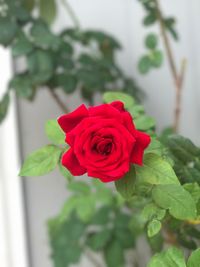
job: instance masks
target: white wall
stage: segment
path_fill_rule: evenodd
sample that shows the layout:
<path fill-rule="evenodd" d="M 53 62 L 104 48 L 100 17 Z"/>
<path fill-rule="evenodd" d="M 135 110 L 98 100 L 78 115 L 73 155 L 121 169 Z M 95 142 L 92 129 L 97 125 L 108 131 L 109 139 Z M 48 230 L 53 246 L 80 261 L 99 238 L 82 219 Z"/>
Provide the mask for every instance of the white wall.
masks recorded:
<path fill-rule="evenodd" d="M 117 37 L 123 45 L 124 49 L 119 55 L 119 62 L 129 75 L 133 75 L 144 89 L 148 97 L 145 102 L 147 112 L 156 118 L 159 129 L 171 124 L 173 115 L 174 97 L 174 93 L 173 82 L 166 62 L 161 70 L 152 72 L 146 76 L 140 76 L 137 71 L 136 66 L 139 57 L 144 51 L 142 44 L 146 30 L 142 28 L 141 23 L 143 15 L 143 11 L 137 0 L 71 0 L 70 2 L 79 18 L 83 28 L 91 28 L 105 30 Z M 163 8 L 167 14 L 175 15 L 178 19 L 178 31 L 181 37 L 181 41 L 177 44 L 173 44 L 176 59 L 178 63 L 182 57 L 188 58 L 188 64 L 183 97 L 183 110 L 181 122 L 181 132 L 190 137 L 197 143 L 200 143 L 199 133 L 200 129 L 199 116 L 200 112 L 199 101 L 199 75 L 200 67 L 199 46 L 200 42 L 199 31 L 199 24 L 200 4 L 198 0 L 173 0 L 165 1 L 161 1 Z M 48 256 L 49 253 L 45 223 L 47 219 L 57 213 L 67 195 L 64 180 L 56 174 L 52 174 L 41 178 L 27 179 L 25 182 L 25 194 L 27 209 L 27 213 L 32 267 L 47 267 L 51 266 Z M 45 90 L 41 90 L 38 95 L 34 104 L 30 104 L 22 101 L 19 102 L 19 116 L 21 133 L 22 151 L 24 156 L 47 142 L 44 132 L 44 124 L 47 119 L 54 118 L 58 116 L 60 112 L 56 105 Z M 55 26 L 56 30 L 71 23 L 64 10 L 60 7 L 60 17 Z M 77 96 L 63 97 L 71 109 L 80 104 L 82 100 Z M 157 26 L 154 30 L 158 31 Z"/>

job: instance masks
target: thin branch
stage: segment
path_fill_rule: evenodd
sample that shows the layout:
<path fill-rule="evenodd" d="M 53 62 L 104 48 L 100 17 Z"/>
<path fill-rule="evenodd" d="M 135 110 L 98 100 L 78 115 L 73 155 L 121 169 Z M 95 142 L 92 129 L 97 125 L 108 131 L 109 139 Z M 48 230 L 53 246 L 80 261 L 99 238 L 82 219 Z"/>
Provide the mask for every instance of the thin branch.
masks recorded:
<path fill-rule="evenodd" d="M 67 0 L 61 0 L 64 7 L 69 15 L 71 19 L 74 24 L 74 26 L 78 29 L 80 29 L 80 24 L 79 20 L 71 6 Z"/>
<path fill-rule="evenodd" d="M 87 254 L 88 260 L 89 258 L 92 264 L 93 262 L 93 266 L 100 267 L 101 267 L 101 265 L 96 259 L 93 255 L 90 250 L 86 249 L 88 250 L 85 250 L 86 256 Z"/>
<path fill-rule="evenodd" d="M 185 73 L 186 65 L 186 60 L 184 59 L 182 60 L 180 74 L 177 70 L 174 57 L 173 54 L 168 36 L 166 30 L 159 2 L 159 0 L 154 0 L 155 2 L 155 6 L 159 23 L 164 45 L 166 50 L 167 56 L 169 62 L 170 68 L 173 78 L 176 89 L 176 99 L 175 103 L 174 120 L 173 129 L 174 127 L 174 132 L 177 132 L 179 128 L 181 111 L 181 102 L 182 94 L 183 82 Z"/>
<path fill-rule="evenodd" d="M 50 89 L 48 90 L 50 94 L 53 98 L 60 108 L 62 112 L 67 113 L 69 112 L 66 106 L 65 105 L 56 93 L 56 92 Z"/>

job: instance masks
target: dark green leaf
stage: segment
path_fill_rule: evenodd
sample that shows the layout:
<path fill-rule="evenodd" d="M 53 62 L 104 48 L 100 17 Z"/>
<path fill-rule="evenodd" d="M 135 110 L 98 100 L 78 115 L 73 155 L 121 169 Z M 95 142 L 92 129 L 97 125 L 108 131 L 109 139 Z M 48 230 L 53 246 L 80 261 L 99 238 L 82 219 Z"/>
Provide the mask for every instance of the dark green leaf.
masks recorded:
<path fill-rule="evenodd" d="M 87 242 L 88 245 L 91 249 L 96 251 L 101 250 L 105 247 L 111 238 L 112 233 L 111 230 L 104 229 L 106 230 L 103 230 L 94 234 L 92 234 L 88 237 Z"/>
<path fill-rule="evenodd" d="M 26 37 L 24 34 L 22 34 L 18 36 L 15 41 L 13 45 L 12 46 L 12 53 L 14 57 L 25 55 L 32 51 L 33 47 L 31 43 Z"/>
<path fill-rule="evenodd" d="M 141 58 L 138 63 L 138 69 L 141 74 L 145 74 L 148 73 L 149 69 L 150 71 L 151 65 L 151 61 L 149 56 L 146 55 L 142 57 Z"/>
<path fill-rule="evenodd" d="M 17 32 L 17 26 L 15 22 L 8 18 L 0 18 L 0 44 L 1 44 L 5 46 L 10 45 L 10 44 L 13 40 L 14 39 Z"/>
<path fill-rule="evenodd" d="M 117 190 L 125 199 L 129 199 L 134 195 L 135 191 L 135 181 L 136 177 L 135 168 L 132 166 L 130 171 L 122 178 L 116 181 L 115 184 Z"/>
<path fill-rule="evenodd" d="M 162 51 L 158 50 L 153 51 L 150 55 L 150 59 L 152 66 L 156 67 L 157 68 L 161 66 L 163 61 L 163 55 Z"/>
<path fill-rule="evenodd" d="M 25 73 L 23 74 L 19 74 L 13 77 L 9 84 L 9 88 L 14 89 L 18 97 L 26 98 L 27 99 L 32 100 L 34 96 L 35 92 L 35 89 L 32 83 L 31 76 Z"/>
<path fill-rule="evenodd" d="M 8 111 L 9 103 L 10 100 L 9 93 L 5 93 L 1 101 L 0 102 L 0 123 L 2 122 L 6 115 Z"/>
<path fill-rule="evenodd" d="M 155 49 L 157 45 L 158 42 L 157 37 L 155 34 L 148 34 L 148 35 L 145 40 L 145 45 L 146 43 L 147 48 L 151 49 Z"/>
<path fill-rule="evenodd" d="M 107 247 L 106 247 L 104 251 L 106 263 L 108 267 L 120 267 L 124 266 L 124 259 L 123 250 L 119 242 L 115 240 L 111 241 Z"/>

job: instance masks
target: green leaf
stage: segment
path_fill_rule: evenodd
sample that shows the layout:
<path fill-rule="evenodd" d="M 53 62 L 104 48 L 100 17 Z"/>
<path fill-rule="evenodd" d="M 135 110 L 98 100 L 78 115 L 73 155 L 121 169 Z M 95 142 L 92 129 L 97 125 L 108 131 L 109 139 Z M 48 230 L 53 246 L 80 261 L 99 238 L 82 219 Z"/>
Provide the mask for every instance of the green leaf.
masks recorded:
<path fill-rule="evenodd" d="M 77 206 L 78 200 L 77 196 L 74 195 L 72 196 L 65 202 L 59 215 L 59 220 L 61 223 L 69 219 L 72 212 L 75 211 Z"/>
<path fill-rule="evenodd" d="M 163 59 L 163 55 L 162 51 L 158 50 L 153 51 L 150 55 L 150 59 L 152 66 L 154 66 L 156 68 L 160 67 L 162 65 Z"/>
<path fill-rule="evenodd" d="M 31 100 L 33 99 L 35 93 L 35 89 L 32 82 L 30 75 L 29 75 L 26 73 L 22 74 L 19 74 L 14 76 L 10 82 L 8 87 L 16 91 L 17 96 L 23 98 Z"/>
<path fill-rule="evenodd" d="M 90 194 L 90 188 L 88 184 L 82 181 L 73 181 L 75 182 L 71 182 L 68 186 L 68 188 L 69 190 L 74 192 L 83 194 L 88 195 Z"/>
<path fill-rule="evenodd" d="M 38 20 L 33 25 L 30 31 L 34 43 L 38 46 L 42 48 L 47 48 L 58 49 L 61 43 L 61 41 L 58 36 L 53 35 L 46 24 L 42 21 Z"/>
<path fill-rule="evenodd" d="M 156 155 L 162 156 L 164 149 L 163 145 L 156 139 L 155 138 L 151 138 L 151 142 L 150 144 L 145 151 L 146 155 L 148 153 L 158 154 Z"/>
<path fill-rule="evenodd" d="M 83 197 L 79 197 L 78 200 L 76 208 L 76 210 L 78 218 L 80 218 L 81 221 L 86 222 L 90 221 L 93 216 L 95 212 L 95 202 L 93 196 L 91 195 L 86 196 L 84 195 Z"/>
<path fill-rule="evenodd" d="M 35 0 L 24 0 L 23 3 L 23 5 L 25 8 L 26 9 L 30 12 L 32 11 L 35 5 Z"/>
<path fill-rule="evenodd" d="M 148 34 L 148 35 L 145 40 L 145 44 L 147 48 L 151 49 L 155 49 L 157 45 L 158 42 L 157 37 L 155 34 Z"/>
<path fill-rule="evenodd" d="M 22 34 L 18 36 L 15 41 L 13 45 L 12 46 L 12 54 L 15 58 L 16 57 L 20 56 L 25 55 L 31 52 L 33 48 L 32 43 L 28 40 L 24 34 Z"/>
<path fill-rule="evenodd" d="M 136 177 L 135 168 L 132 166 L 129 172 L 122 178 L 116 181 L 115 184 L 117 190 L 125 199 L 129 199 L 134 195 L 135 191 L 135 179 Z"/>
<path fill-rule="evenodd" d="M 134 122 L 136 126 L 136 128 L 140 130 L 145 131 L 149 130 L 151 128 L 155 127 L 155 119 L 151 117 L 143 115 L 144 116 L 140 116 L 134 120 Z"/>
<path fill-rule="evenodd" d="M 8 18 L 0 18 L 0 44 L 5 45 L 3 46 L 8 46 L 13 40 L 17 32 L 17 27 L 16 23 L 12 20 Z"/>
<path fill-rule="evenodd" d="M 39 7 L 41 19 L 42 17 L 47 23 L 51 24 L 54 20 L 56 16 L 57 12 L 57 8 L 55 0 L 39 0 Z"/>
<path fill-rule="evenodd" d="M 48 120 L 45 125 L 45 131 L 47 136 L 49 140 L 49 141 L 53 142 L 53 143 L 58 145 L 63 144 L 65 144 L 65 135 L 61 128 L 60 127 L 57 121 L 58 120 Z"/>
<path fill-rule="evenodd" d="M 114 101 L 119 100 L 123 102 L 125 106 L 126 109 L 128 109 L 134 105 L 135 101 L 133 97 L 127 94 L 120 92 L 107 92 L 103 94 L 103 101 L 106 103 L 110 103 Z"/>
<path fill-rule="evenodd" d="M 25 161 L 23 165 L 19 175 L 22 176 L 41 176 L 46 174 L 52 171 L 56 167 L 58 163 L 60 158 L 61 152 L 60 148 L 57 147 L 53 145 L 48 145 L 34 152 L 30 155 L 28 157 Z"/>
<path fill-rule="evenodd" d="M 138 69 L 141 74 L 145 74 L 148 73 L 151 67 L 151 61 L 148 55 L 146 55 L 142 57 L 141 58 L 138 63 Z"/>
<path fill-rule="evenodd" d="M 8 111 L 8 110 L 10 99 L 8 91 L 7 93 L 5 93 L 1 101 L 0 102 L 0 123 L 3 121 Z"/>
<path fill-rule="evenodd" d="M 60 223 L 59 217 L 49 221 L 48 224 L 49 233 L 51 250 L 51 255 L 53 262 L 54 266 L 59 267 L 64 267 L 69 266 L 78 262 L 79 262 L 82 251 L 83 251 L 80 242 L 81 238 L 84 234 L 86 225 L 83 223 L 78 219 L 74 216 L 70 216 L 70 220 Z"/>
<path fill-rule="evenodd" d="M 162 226 L 160 221 L 156 219 L 154 219 L 148 223 L 147 230 L 148 237 L 152 237 L 156 235 L 160 230 Z"/>
<path fill-rule="evenodd" d="M 142 217 L 147 221 L 151 221 L 149 220 L 155 219 L 162 220 L 164 217 L 166 213 L 166 210 L 160 208 L 153 203 L 149 203 L 151 204 L 147 204 L 144 208 L 142 212 Z"/>
<path fill-rule="evenodd" d="M 57 74 L 54 78 L 55 87 L 61 87 L 65 93 L 69 94 L 70 93 L 74 92 L 77 86 L 77 81 L 76 76 L 68 73 L 69 74 L 63 73 L 61 74 Z"/>
<path fill-rule="evenodd" d="M 186 267 L 186 266 L 183 254 L 180 250 L 174 247 L 173 247 L 169 249 L 168 250 L 158 254 L 155 254 L 148 265 L 148 267 Z"/>
<path fill-rule="evenodd" d="M 106 225 L 109 221 L 111 211 L 112 212 L 111 208 L 107 207 L 108 206 L 104 206 L 100 208 L 99 208 L 94 215 L 92 220 L 91 223 L 91 224 L 98 225 Z"/>
<path fill-rule="evenodd" d="M 28 67 L 33 78 L 34 82 L 39 83 L 43 83 L 49 80 L 53 73 L 53 64 L 52 59 L 49 53 L 38 49 L 38 50 L 33 51 L 28 57 Z"/>
<path fill-rule="evenodd" d="M 105 229 L 106 230 L 103 230 L 94 234 L 91 234 L 87 240 L 87 243 L 91 249 L 96 251 L 101 250 L 106 246 L 110 239 L 112 235 L 112 233 L 110 229 L 109 230 Z"/>
<path fill-rule="evenodd" d="M 199 203 L 198 202 L 200 198 L 200 186 L 196 183 L 188 183 L 183 185 L 184 189 L 188 191 L 191 195 L 193 198 L 195 202 L 195 203 Z"/>
<path fill-rule="evenodd" d="M 138 181 L 151 184 L 153 185 L 164 184 L 179 184 L 179 181 L 174 171 L 169 163 L 159 156 L 155 154 L 150 154 L 150 153 L 145 155 L 143 163 L 143 166 L 136 166 L 136 176 Z"/>
<path fill-rule="evenodd" d="M 109 245 L 105 248 L 104 252 L 106 263 L 108 267 L 120 267 L 124 266 L 124 259 L 123 250 L 119 242 L 115 240 L 113 240 L 113 241 L 109 243 Z"/>
<path fill-rule="evenodd" d="M 143 23 L 145 26 L 149 26 L 155 23 L 157 19 L 156 14 L 153 12 L 149 14 L 144 18 Z"/>
<path fill-rule="evenodd" d="M 69 169 L 66 169 L 59 161 L 58 167 L 59 165 L 59 170 L 62 176 L 65 177 L 70 183 L 72 181 L 74 177 L 72 175 L 68 170 Z"/>
<path fill-rule="evenodd" d="M 187 267 L 199 267 L 200 261 L 200 248 L 198 249 L 193 252 L 192 253 L 189 258 L 187 263 Z"/>
<path fill-rule="evenodd" d="M 124 249 L 133 248 L 134 248 L 135 244 L 135 239 L 133 235 L 129 229 L 125 228 L 123 229 L 117 229 L 116 233 L 115 234 L 116 239 L 118 240 L 120 244 Z"/>
<path fill-rule="evenodd" d="M 152 192 L 152 195 L 154 200 L 157 205 L 165 209 L 169 209 L 170 214 L 174 217 L 178 219 L 183 220 L 194 219 L 196 216 L 196 206 L 194 201 L 192 197 L 182 186 L 169 184 L 170 185 L 159 185 L 154 188 Z"/>

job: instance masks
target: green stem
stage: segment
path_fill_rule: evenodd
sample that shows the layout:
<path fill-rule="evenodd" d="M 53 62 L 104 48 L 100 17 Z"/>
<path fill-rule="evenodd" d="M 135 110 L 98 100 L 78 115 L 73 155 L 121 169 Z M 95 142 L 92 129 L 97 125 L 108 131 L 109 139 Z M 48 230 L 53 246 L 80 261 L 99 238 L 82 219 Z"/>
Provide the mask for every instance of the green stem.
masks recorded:
<path fill-rule="evenodd" d="M 63 5 L 65 8 L 71 19 L 74 24 L 74 26 L 78 29 L 80 29 L 81 28 L 79 20 L 71 6 L 67 0 L 61 0 Z"/>

